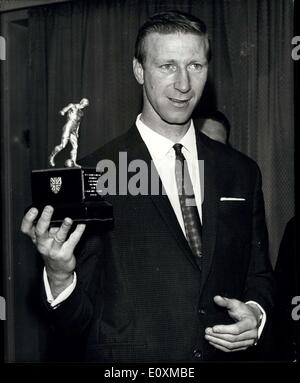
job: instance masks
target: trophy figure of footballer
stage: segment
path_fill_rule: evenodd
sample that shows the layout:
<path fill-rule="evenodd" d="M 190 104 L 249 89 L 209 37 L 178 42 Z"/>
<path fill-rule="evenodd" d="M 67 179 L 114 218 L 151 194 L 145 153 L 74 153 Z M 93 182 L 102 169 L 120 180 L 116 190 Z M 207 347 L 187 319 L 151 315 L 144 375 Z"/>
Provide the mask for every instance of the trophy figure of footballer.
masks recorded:
<path fill-rule="evenodd" d="M 79 103 L 70 103 L 60 111 L 61 116 L 67 114 L 67 120 L 62 129 L 61 142 L 54 147 L 49 157 L 49 161 L 50 169 L 40 169 L 31 171 L 32 201 L 32 206 L 37 207 L 40 212 L 46 205 L 50 205 L 54 207 L 54 212 L 52 217 L 51 224 L 55 225 L 61 223 L 65 217 L 70 217 L 74 222 L 74 224 L 83 223 L 91 227 L 105 231 L 113 228 L 113 214 L 112 205 L 106 201 L 97 192 L 97 183 L 101 174 L 96 171 L 96 163 L 94 168 L 82 168 L 77 162 L 77 155 L 80 123 L 83 115 L 83 109 L 89 105 L 89 100 L 83 97 Z M 70 141 L 72 147 L 69 158 L 65 161 L 65 168 L 56 168 L 54 160 L 57 154 L 65 148 Z"/>
<path fill-rule="evenodd" d="M 61 110 L 60 114 L 64 116 L 67 112 L 67 121 L 62 130 L 61 143 L 55 147 L 50 155 L 49 161 L 50 166 L 54 167 L 55 165 L 54 159 L 57 154 L 64 149 L 69 141 L 73 147 L 70 153 L 71 158 L 65 161 L 65 167 L 81 167 L 76 163 L 77 157 L 78 144 L 80 121 L 83 114 L 82 109 L 89 105 L 88 99 L 84 98 L 77 104 L 71 103 Z"/>

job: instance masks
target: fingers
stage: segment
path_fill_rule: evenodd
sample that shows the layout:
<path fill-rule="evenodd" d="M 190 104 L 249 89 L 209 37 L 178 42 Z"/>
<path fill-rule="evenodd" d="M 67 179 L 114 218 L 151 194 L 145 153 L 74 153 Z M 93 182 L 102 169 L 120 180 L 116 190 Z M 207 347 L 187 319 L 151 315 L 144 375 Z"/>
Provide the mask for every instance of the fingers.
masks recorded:
<path fill-rule="evenodd" d="M 227 309 L 232 311 L 232 310 L 236 309 L 239 301 L 235 299 L 232 299 L 224 297 L 218 295 L 214 297 L 214 302 L 218 305 L 222 307 L 228 308 Z"/>
<path fill-rule="evenodd" d="M 33 241 L 36 241 L 36 237 L 34 229 L 33 223 L 36 218 L 38 214 L 38 210 L 35 208 L 31 208 L 25 215 L 22 221 L 21 226 L 21 231 L 25 234 L 29 236 Z"/>
<path fill-rule="evenodd" d="M 35 244 L 36 248 L 43 258 L 47 268 L 53 272 L 53 275 L 69 274 L 73 273 L 76 263 L 74 255 L 74 248 L 78 243 L 85 229 L 85 224 L 79 224 L 71 235 L 67 238 L 73 223 L 72 219 L 68 218 L 64 219 L 60 227 L 50 227 L 51 220 L 54 210 L 50 205 L 45 207 L 35 226 L 34 222 L 38 215 L 38 210 L 35 208 L 30 209 L 24 217 L 21 226 L 21 231 L 29 236 Z"/>
<path fill-rule="evenodd" d="M 31 237 L 34 243 L 35 241 L 51 238 L 53 239 L 53 248 L 60 248 L 66 240 L 68 234 L 73 222 L 70 218 L 65 218 L 61 226 L 59 227 L 49 227 L 54 210 L 52 206 L 48 205 L 44 209 L 36 225 L 37 226 L 33 225 L 35 220 L 38 215 L 38 210 L 35 208 L 31 208 L 25 215 L 22 221 L 21 226 L 21 231 L 25 234 Z M 79 241 L 85 229 L 85 224 L 79 224 L 73 233 L 70 237 L 69 246 L 74 248 Z"/>
<path fill-rule="evenodd" d="M 66 242 L 65 241 L 69 231 L 73 223 L 73 221 L 69 218 L 65 218 L 61 226 L 55 233 L 53 236 L 53 240 L 54 238 L 52 249 L 55 251 L 59 250 L 64 244 L 64 248 L 69 252 L 67 253 L 73 253 L 73 251 L 75 247 L 79 241 L 85 229 L 86 225 L 84 224 L 78 224 L 75 229 Z"/>
<path fill-rule="evenodd" d="M 226 352 L 243 350 L 254 345 L 257 339 L 258 332 L 256 326 L 255 316 L 246 304 L 236 299 L 226 298 L 218 295 L 214 297 L 214 301 L 217 305 L 226 309 L 229 316 L 237 323 L 226 325 L 215 325 L 215 326 L 206 328 L 205 333 L 205 339 L 214 347 Z"/>
<path fill-rule="evenodd" d="M 214 343 L 209 341 L 209 344 L 217 349 L 218 349 L 224 352 L 233 352 L 242 351 L 246 350 L 249 346 L 240 347 L 236 348 L 233 348 L 229 349 L 219 344 Z"/>
<path fill-rule="evenodd" d="M 208 328 L 205 330 L 205 334 L 215 338 L 222 339 L 229 342 L 237 342 L 245 340 L 251 340 L 255 341 L 257 337 L 257 330 L 255 329 L 247 331 L 238 335 L 228 334 L 221 334 L 213 332 L 214 331 L 210 328 Z"/>
<path fill-rule="evenodd" d="M 48 231 L 51 220 L 52 215 L 54 210 L 52 206 L 49 205 L 45 207 L 36 225 L 35 232 L 36 235 L 38 239 L 44 239 L 48 238 Z"/>
<path fill-rule="evenodd" d="M 255 341 L 252 337 L 244 340 L 232 342 L 209 335 L 205 334 L 205 339 L 213 346 L 217 348 L 221 349 L 226 352 L 233 351 L 238 351 L 246 349 L 249 347 L 254 345 Z"/>
<path fill-rule="evenodd" d="M 205 333 L 205 339 L 214 347 L 226 352 L 233 351 L 239 351 L 244 350 L 250 346 L 253 346 L 256 342 L 258 333 L 256 328 L 252 326 L 252 322 L 248 317 L 236 323 L 231 325 L 218 325 L 211 327 L 206 328 Z"/>
<path fill-rule="evenodd" d="M 72 234 L 70 236 L 68 240 L 68 246 L 73 250 L 79 241 L 82 235 L 85 230 L 86 226 L 85 224 L 78 224 L 76 227 L 76 228 Z"/>
<path fill-rule="evenodd" d="M 53 236 L 53 244 L 52 248 L 54 251 L 60 249 L 67 237 L 69 231 L 73 223 L 73 221 L 69 218 L 65 218 L 63 221 L 62 225 L 60 227 L 55 233 Z"/>
<path fill-rule="evenodd" d="M 252 321 L 248 318 L 246 318 L 236 323 L 228 325 L 216 325 L 212 327 L 212 329 L 214 333 L 238 335 L 246 331 L 253 330 L 254 327 L 255 329 L 255 326 L 253 326 Z"/>
<path fill-rule="evenodd" d="M 59 229 L 59 227 L 51 227 L 49 230 L 49 237 L 52 238 L 53 238 L 58 231 Z"/>

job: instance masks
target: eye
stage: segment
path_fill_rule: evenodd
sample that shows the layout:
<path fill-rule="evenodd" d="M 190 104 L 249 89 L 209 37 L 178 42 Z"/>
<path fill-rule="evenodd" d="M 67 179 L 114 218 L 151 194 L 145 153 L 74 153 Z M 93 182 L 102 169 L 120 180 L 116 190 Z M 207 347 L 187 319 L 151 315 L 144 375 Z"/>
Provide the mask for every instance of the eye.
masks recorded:
<path fill-rule="evenodd" d="M 176 70 L 177 69 L 175 64 L 164 64 L 160 66 L 160 69 L 165 72 L 175 72 Z"/>
<path fill-rule="evenodd" d="M 192 63 L 188 65 L 188 70 L 194 72 L 201 72 L 204 67 L 204 65 L 199 63 Z"/>

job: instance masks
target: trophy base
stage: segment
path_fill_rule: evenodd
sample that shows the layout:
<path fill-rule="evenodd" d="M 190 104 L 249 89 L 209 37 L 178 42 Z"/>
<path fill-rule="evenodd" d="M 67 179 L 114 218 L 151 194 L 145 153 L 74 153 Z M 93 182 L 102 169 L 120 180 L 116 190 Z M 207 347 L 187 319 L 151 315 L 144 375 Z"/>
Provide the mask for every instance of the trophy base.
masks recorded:
<path fill-rule="evenodd" d="M 32 198 L 32 203 L 31 207 L 35 207 L 39 210 L 39 214 L 35 221 L 37 221 L 46 205 L 51 205 L 54 209 L 50 226 L 59 226 L 63 222 L 64 218 L 68 217 L 72 219 L 75 225 L 81 223 L 87 224 L 88 227 L 94 227 L 98 230 L 103 231 L 111 230 L 113 227 L 113 206 L 97 193 L 97 184 L 100 174 L 94 168 L 55 168 L 53 169 L 47 169 L 33 170 L 31 174 Z M 28 211 L 30 207 L 25 210 Z"/>
<path fill-rule="evenodd" d="M 105 201 L 100 201 L 96 202 L 82 202 L 81 204 L 75 203 L 53 206 L 54 210 L 53 215 L 51 219 L 50 227 L 56 226 L 60 226 L 63 221 L 66 217 L 71 218 L 75 227 L 78 224 L 87 224 L 89 228 L 93 227 L 101 231 L 107 231 L 113 229 L 114 225 L 113 213 L 113 209 L 111 204 Z M 34 223 L 36 223 L 40 217 L 45 205 L 40 206 L 35 204 L 36 205 L 32 205 L 26 209 L 25 213 L 33 206 L 38 209 L 39 213 Z"/>

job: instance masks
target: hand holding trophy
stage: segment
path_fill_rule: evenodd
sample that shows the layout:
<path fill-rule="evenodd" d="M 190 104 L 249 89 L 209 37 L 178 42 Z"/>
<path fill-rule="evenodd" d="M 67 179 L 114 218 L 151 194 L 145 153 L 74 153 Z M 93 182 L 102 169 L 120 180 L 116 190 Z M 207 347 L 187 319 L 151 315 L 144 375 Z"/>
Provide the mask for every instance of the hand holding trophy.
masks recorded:
<path fill-rule="evenodd" d="M 65 217 L 70 217 L 75 224 L 81 223 L 85 224 L 89 227 L 94 227 L 98 230 L 105 231 L 113 228 L 113 217 L 112 206 L 99 195 L 96 190 L 97 182 L 101 174 L 96 171 L 96 163 L 94 168 L 82 168 L 77 163 L 77 154 L 80 122 L 83 115 L 82 109 L 89 105 L 89 101 L 83 97 L 79 103 L 71 103 L 65 107 L 60 112 L 61 116 L 67 114 L 67 120 L 62 130 L 61 142 L 52 151 L 49 157 L 49 165 L 53 168 L 45 169 L 33 170 L 31 174 L 32 198 L 32 207 L 38 208 L 39 213 L 35 219 L 37 222 L 44 207 L 47 205 L 53 206 L 54 211 L 51 217 L 51 225 L 61 224 Z M 55 156 L 65 148 L 70 141 L 72 147 L 69 158 L 65 161 L 65 168 L 55 168 Z"/>

